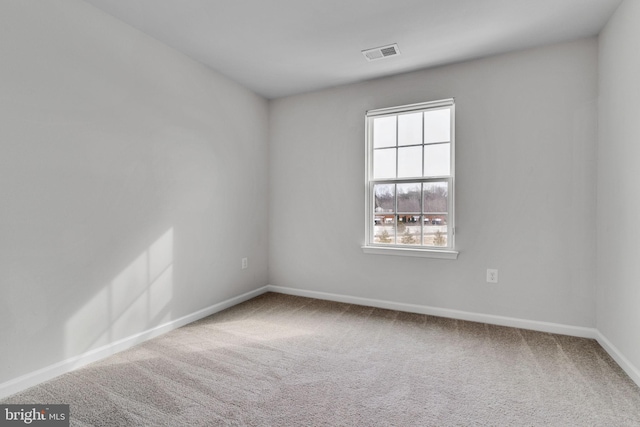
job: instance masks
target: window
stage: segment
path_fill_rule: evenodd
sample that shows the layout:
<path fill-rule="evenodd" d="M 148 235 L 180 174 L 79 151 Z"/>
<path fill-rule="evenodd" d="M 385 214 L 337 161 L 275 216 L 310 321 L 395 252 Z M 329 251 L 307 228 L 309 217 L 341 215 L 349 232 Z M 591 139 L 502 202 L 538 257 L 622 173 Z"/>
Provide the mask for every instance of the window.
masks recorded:
<path fill-rule="evenodd" d="M 454 99 L 367 111 L 366 118 L 366 165 L 367 175 L 366 198 L 366 241 L 363 251 L 370 253 L 384 253 L 445 258 L 456 258 L 458 253 L 454 249 Z"/>

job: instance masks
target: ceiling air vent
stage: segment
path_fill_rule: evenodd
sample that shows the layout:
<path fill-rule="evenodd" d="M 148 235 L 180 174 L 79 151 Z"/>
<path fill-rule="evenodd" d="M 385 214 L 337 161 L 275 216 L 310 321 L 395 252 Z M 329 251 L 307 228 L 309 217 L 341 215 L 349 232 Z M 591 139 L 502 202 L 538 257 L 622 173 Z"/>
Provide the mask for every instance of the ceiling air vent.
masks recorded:
<path fill-rule="evenodd" d="M 400 54 L 400 52 L 397 44 L 393 44 L 385 46 L 364 50 L 363 49 L 362 53 L 368 61 L 370 61 L 387 58 L 387 57 L 396 56 Z"/>

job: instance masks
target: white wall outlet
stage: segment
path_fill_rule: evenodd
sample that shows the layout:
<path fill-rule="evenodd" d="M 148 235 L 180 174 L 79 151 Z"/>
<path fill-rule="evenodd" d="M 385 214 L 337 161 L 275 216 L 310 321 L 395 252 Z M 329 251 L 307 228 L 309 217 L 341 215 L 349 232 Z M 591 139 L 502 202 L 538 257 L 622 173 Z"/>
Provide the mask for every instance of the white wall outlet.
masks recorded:
<path fill-rule="evenodd" d="M 496 269 L 487 269 L 486 276 L 486 282 L 489 283 L 498 283 L 498 270 Z"/>
<path fill-rule="evenodd" d="M 241 263 L 242 270 L 243 269 L 247 269 L 248 267 L 248 258 L 242 258 Z"/>

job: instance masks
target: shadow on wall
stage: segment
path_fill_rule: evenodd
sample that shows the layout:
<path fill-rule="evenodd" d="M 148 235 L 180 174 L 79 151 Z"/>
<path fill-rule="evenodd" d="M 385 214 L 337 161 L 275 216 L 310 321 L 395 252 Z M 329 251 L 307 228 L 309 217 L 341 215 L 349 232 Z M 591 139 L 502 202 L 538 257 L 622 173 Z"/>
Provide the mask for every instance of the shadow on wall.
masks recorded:
<path fill-rule="evenodd" d="M 64 347 L 65 357 L 81 354 L 90 349 L 106 345 L 170 320 L 171 316 L 170 305 L 174 295 L 173 282 L 174 242 L 174 231 L 171 227 L 141 253 L 92 298 L 71 315 L 64 328 Z"/>

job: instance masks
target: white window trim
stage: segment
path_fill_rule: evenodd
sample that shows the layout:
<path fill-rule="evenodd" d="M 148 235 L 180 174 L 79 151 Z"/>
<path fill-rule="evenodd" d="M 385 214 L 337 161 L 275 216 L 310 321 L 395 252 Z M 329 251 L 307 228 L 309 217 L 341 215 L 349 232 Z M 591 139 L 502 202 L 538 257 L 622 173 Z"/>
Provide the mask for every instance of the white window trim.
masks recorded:
<path fill-rule="evenodd" d="M 366 139 L 365 158 L 365 177 L 366 181 L 365 190 L 365 240 L 365 244 L 361 247 L 364 253 L 370 254 L 417 257 L 444 259 L 457 259 L 459 251 L 455 250 L 455 147 L 455 107 L 454 98 L 442 100 L 373 110 L 367 111 L 365 118 Z M 448 236 L 451 246 L 441 249 L 434 247 L 413 247 L 401 245 L 373 244 L 373 230 L 372 226 L 374 218 L 372 194 L 373 168 L 373 154 L 371 133 L 372 129 L 371 117 L 429 109 L 441 107 L 450 107 L 453 113 L 451 119 L 451 157 L 449 210 L 448 214 L 452 220 L 452 226 Z"/>
<path fill-rule="evenodd" d="M 457 259 L 459 252 L 454 250 L 446 249 L 436 249 L 399 247 L 387 246 L 384 247 L 380 246 L 365 246 L 367 245 L 361 247 L 364 253 L 369 254 L 402 256 L 417 257 L 441 259 Z"/>

